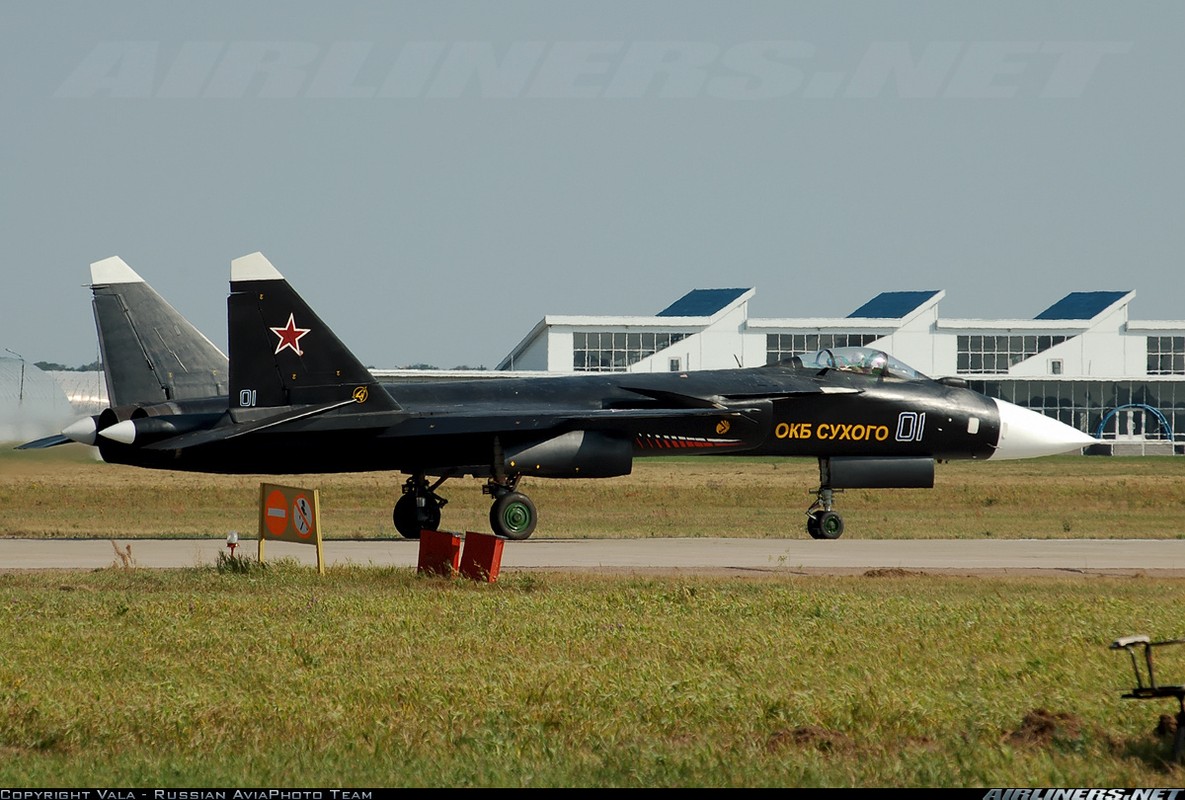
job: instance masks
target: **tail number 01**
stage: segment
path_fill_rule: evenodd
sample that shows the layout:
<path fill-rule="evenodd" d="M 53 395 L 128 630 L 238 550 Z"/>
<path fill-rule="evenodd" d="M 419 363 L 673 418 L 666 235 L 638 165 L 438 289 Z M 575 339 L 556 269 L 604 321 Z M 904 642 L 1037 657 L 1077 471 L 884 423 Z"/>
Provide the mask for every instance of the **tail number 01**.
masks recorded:
<path fill-rule="evenodd" d="M 254 389 L 241 389 L 239 396 L 239 403 L 241 407 L 253 407 L 256 405 L 257 397 L 257 391 Z"/>
<path fill-rule="evenodd" d="M 922 441 L 924 431 L 926 412 L 920 412 L 905 411 L 900 413 L 895 437 L 897 441 L 903 442 Z"/>

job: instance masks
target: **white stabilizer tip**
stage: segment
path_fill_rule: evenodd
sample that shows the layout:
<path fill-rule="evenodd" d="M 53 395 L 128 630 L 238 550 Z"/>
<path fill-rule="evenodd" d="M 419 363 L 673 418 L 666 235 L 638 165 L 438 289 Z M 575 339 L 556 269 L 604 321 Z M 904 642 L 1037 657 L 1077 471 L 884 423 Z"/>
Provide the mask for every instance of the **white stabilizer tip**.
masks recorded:
<path fill-rule="evenodd" d="M 90 266 L 92 284 L 143 283 L 143 279 L 125 262 L 118 255 L 94 262 Z"/>
<path fill-rule="evenodd" d="M 132 420 L 126 420 L 108 427 L 98 432 L 99 435 L 114 441 L 129 445 L 135 441 L 136 435 L 136 428 Z"/>
<path fill-rule="evenodd" d="M 231 282 L 270 280 L 280 280 L 284 278 L 260 251 L 231 260 Z"/>
<path fill-rule="evenodd" d="M 86 417 L 73 423 L 62 430 L 61 434 L 67 438 L 75 442 L 89 445 L 93 445 L 96 440 L 97 426 L 95 420 L 91 417 Z"/>

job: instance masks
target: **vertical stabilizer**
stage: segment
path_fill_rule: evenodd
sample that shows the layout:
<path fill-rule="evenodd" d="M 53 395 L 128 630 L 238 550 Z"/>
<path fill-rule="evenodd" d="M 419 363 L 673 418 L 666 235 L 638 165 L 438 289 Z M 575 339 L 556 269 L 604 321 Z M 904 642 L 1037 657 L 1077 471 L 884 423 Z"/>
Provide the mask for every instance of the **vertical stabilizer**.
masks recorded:
<path fill-rule="evenodd" d="M 232 408 L 272 407 L 339 402 L 353 398 L 369 411 L 398 409 L 395 402 L 370 373 L 302 299 L 262 253 L 257 252 L 231 261 L 231 293 L 228 299 L 228 342 L 230 369 L 230 404 Z"/>
<path fill-rule="evenodd" d="M 225 395 L 228 384 L 228 358 L 153 289 L 118 256 L 91 263 L 93 306 L 110 404 L 114 407 Z"/>

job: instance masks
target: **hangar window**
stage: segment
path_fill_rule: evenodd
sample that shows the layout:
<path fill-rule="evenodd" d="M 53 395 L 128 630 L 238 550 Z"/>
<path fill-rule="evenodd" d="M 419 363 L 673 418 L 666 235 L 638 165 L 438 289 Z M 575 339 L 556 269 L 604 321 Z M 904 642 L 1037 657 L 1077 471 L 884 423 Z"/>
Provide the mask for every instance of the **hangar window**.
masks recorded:
<path fill-rule="evenodd" d="M 830 333 L 796 334 L 767 334 L 767 349 L 766 364 L 774 364 L 792 357 L 815 352 L 824 349 L 832 349 L 846 347 L 861 347 L 872 343 L 882 337 L 874 334 Z"/>
<path fill-rule="evenodd" d="M 1147 375 L 1168 375 L 1185 374 L 1185 336 L 1148 336 L 1147 341 Z"/>
<path fill-rule="evenodd" d="M 1010 367 L 1071 338 L 1064 335 L 1039 336 L 1035 335 L 962 335 L 957 337 L 957 356 L 956 369 L 959 374 L 1003 374 L 1008 372 Z"/>
<path fill-rule="evenodd" d="M 1098 435 L 1102 424 L 1107 421 L 1107 429 L 1102 432 L 1104 438 L 1118 434 L 1149 439 L 1165 439 L 1171 432 L 1185 430 L 1185 382 L 1164 380 L 1142 381 L 1127 380 L 1109 381 L 1091 381 L 1060 378 L 1043 380 L 973 379 L 967 381 L 969 388 L 1049 416 L 1093 435 Z M 1156 410 L 1156 414 L 1137 411 L 1131 413 L 1113 414 L 1119 407 L 1134 404 Z M 1185 445 L 1177 437 L 1171 450 L 1178 455 L 1185 454 Z"/>
<path fill-rule="evenodd" d="M 578 372 L 594 372 L 625 371 L 631 365 L 685 338 L 686 333 L 645 331 L 641 332 L 581 331 L 573 332 L 573 369 Z"/>

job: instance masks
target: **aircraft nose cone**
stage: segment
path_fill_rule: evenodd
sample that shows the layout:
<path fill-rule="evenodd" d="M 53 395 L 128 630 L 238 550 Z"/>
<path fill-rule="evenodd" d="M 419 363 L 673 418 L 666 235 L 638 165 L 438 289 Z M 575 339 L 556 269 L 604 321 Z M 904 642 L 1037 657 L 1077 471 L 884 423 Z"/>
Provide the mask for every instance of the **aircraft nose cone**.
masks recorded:
<path fill-rule="evenodd" d="M 88 445 L 93 445 L 96 440 L 97 426 L 93 417 L 86 417 L 71 424 L 62 430 L 61 434 L 72 441 Z"/>
<path fill-rule="evenodd" d="M 1099 441 L 1077 429 L 1042 414 L 996 399 L 1000 420 L 1000 434 L 996 450 L 989 458 L 995 460 L 1030 458 L 1072 452 Z"/>
<path fill-rule="evenodd" d="M 136 428 L 132 420 L 126 420 L 98 431 L 98 435 L 121 443 L 130 445 L 135 441 L 136 435 Z"/>

